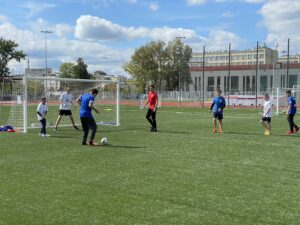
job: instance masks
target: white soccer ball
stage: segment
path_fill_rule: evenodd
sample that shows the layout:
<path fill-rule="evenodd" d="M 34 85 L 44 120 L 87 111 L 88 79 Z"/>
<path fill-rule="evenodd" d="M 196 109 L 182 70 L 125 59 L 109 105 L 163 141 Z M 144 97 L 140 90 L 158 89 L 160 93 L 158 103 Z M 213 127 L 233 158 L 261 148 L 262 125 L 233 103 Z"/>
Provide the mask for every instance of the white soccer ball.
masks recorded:
<path fill-rule="evenodd" d="M 108 143 L 108 139 L 105 137 L 101 139 L 101 144 L 103 145 L 107 145 Z"/>

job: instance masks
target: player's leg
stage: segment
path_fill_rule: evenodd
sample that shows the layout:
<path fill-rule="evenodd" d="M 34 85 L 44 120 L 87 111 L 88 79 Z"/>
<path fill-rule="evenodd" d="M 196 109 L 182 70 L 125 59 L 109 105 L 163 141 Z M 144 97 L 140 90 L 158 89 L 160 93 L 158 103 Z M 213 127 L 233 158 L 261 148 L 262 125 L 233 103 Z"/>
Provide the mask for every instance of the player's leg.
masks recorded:
<path fill-rule="evenodd" d="M 216 133 L 217 132 L 216 127 L 217 114 L 215 113 L 213 113 L 213 133 Z"/>
<path fill-rule="evenodd" d="M 72 113 L 70 110 L 69 117 L 74 128 L 74 129 L 79 130 L 79 129 L 75 124 L 74 117 L 73 119 Z"/>
<path fill-rule="evenodd" d="M 62 110 L 59 110 L 59 114 L 55 124 L 55 126 L 54 130 L 57 130 L 59 124 L 62 118 L 63 114 Z"/>
<path fill-rule="evenodd" d="M 152 110 L 150 109 L 148 109 L 146 116 L 146 118 L 151 125 L 151 130 L 152 130 L 154 126 L 153 125 L 152 119 L 150 119 L 152 114 Z"/>
<path fill-rule="evenodd" d="M 89 144 L 92 145 L 94 145 L 94 140 L 97 130 L 97 125 L 94 119 L 95 118 L 88 118 L 88 125 L 90 130 L 91 128 L 91 135 L 89 140 Z"/>
<path fill-rule="evenodd" d="M 268 127 L 264 117 L 261 119 L 261 123 L 265 130 L 264 134 L 265 132 L 265 135 L 268 129 Z"/>
<path fill-rule="evenodd" d="M 40 136 L 44 136 L 45 134 L 45 128 L 46 122 L 45 124 L 45 119 L 41 119 L 40 121 L 41 125 Z"/>
<path fill-rule="evenodd" d="M 155 112 L 151 110 L 152 111 L 152 115 L 151 115 L 153 127 L 152 131 L 155 132 L 157 132 L 157 128 L 156 117 L 156 110 Z"/>
<path fill-rule="evenodd" d="M 219 132 L 222 133 L 223 131 L 223 114 L 222 113 L 217 115 L 219 116 L 217 118 L 219 122 Z"/>
<path fill-rule="evenodd" d="M 87 139 L 89 131 L 89 126 L 87 120 L 87 118 L 80 117 L 81 122 L 83 131 L 83 134 L 82 145 L 86 145 L 87 143 Z"/>
<path fill-rule="evenodd" d="M 293 120 L 292 118 L 293 124 L 293 132 L 296 133 L 299 131 L 299 127 L 295 124 L 294 118 L 295 114 L 293 114 L 292 116 Z"/>
<path fill-rule="evenodd" d="M 293 114 L 289 114 L 287 119 L 289 124 L 290 132 L 289 130 L 288 134 L 293 134 L 294 132 L 294 115 Z"/>

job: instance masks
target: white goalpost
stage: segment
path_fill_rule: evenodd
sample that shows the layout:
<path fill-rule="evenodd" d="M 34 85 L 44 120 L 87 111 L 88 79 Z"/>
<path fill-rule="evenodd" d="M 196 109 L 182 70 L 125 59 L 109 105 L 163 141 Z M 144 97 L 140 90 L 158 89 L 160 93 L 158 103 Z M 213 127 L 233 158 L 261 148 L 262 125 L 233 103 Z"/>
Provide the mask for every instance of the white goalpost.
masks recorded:
<path fill-rule="evenodd" d="M 73 103 L 71 108 L 74 120 L 76 125 L 81 125 L 79 115 L 80 106 L 77 104 L 76 100 L 85 93 L 90 92 L 91 89 L 97 89 L 99 93 L 95 100 L 95 107 L 100 109 L 100 113 L 93 113 L 97 124 L 102 125 L 120 126 L 120 101 L 119 97 L 120 93 L 119 81 L 97 80 L 71 79 L 60 78 L 38 77 L 23 76 L 23 80 L 14 81 L 10 100 L 8 104 L 9 106 L 9 113 L 8 124 L 12 125 L 14 128 L 26 133 L 30 129 L 39 128 L 40 126 L 37 116 L 36 109 L 42 97 L 46 97 L 48 106 L 47 121 L 47 127 L 54 127 L 59 112 L 60 98 L 61 94 L 66 91 L 67 86 L 68 87 L 73 98 L 72 101 Z M 72 126 L 70 119 L 63 117 L 60 123 L 59 127 Z"/>

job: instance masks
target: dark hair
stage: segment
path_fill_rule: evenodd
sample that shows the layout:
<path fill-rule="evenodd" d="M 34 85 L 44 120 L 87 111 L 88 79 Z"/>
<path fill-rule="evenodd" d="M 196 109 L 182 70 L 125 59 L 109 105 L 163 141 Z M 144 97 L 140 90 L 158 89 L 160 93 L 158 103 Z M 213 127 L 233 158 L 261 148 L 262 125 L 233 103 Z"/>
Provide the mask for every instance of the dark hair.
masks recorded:
<path fill-rule="evenodd" d="M 269 96 L 266 92 L 264 96 L 268 98 L 269 98 Z"/>
<path fill-rule="evenodd" d="M 291 94 L 291 90 L 287 90 L 286 93 L 287 94 Z"/>
<path fill-rule="evenodd" d="M 91 92 L 93 94 L 98 94 L 98 90 L 96 89 L 92 89 Z"/>
<path fill-rule="evenodd" d="M 155 85 L 153 83 L 148 86 L 151 87 L 154 89 L 155 89 Z"/>
<path fill-rule="evenodd" d="M 217 92 L 222 93 L 222 90 L 220 89 L 218 89 Z"/>
<path fill-rule="evenodd" d="M 46 100 L 46 97 L 42 97 L 41 100 Z"/>

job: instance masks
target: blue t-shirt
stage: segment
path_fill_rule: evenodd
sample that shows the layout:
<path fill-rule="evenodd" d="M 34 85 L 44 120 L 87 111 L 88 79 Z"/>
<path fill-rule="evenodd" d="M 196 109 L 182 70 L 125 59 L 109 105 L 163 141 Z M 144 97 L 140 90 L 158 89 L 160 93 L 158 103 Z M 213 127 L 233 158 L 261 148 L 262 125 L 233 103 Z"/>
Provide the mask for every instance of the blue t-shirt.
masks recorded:
<path fill-rule="evenodd" d="M 294 97 L 293 96 L 289 96 L 291 97 L 288 97 L 288 105 L 291 105 L 290 111 L 288 112 L 289 116 L 291 114 L 296 114 L 297 110 L 296 102 Z"/>
<path fill-rule="evenodd" d="M 221 96 L 219 97 L 220 96 L 215 96 L 213 102 L 214 106 L 213 107 L 213 112 L 216 113 L 222 114 L 223 113 L 223 109 L 226 105 L 226 103 L 225 98 Z M 217 109 L 221 109 L 220 111 Z"/>
<path fill-rule="evenodd" d="M 92 94 L 88 93 L 85 94 L 80 97 L 81 104 L 80 113 L 80 117 L 87 118 L 91 118 L 93 117 L 91 112 L 91 108 L 89 106 L 90 103 L 94 103 L 94 96 Z"/>

